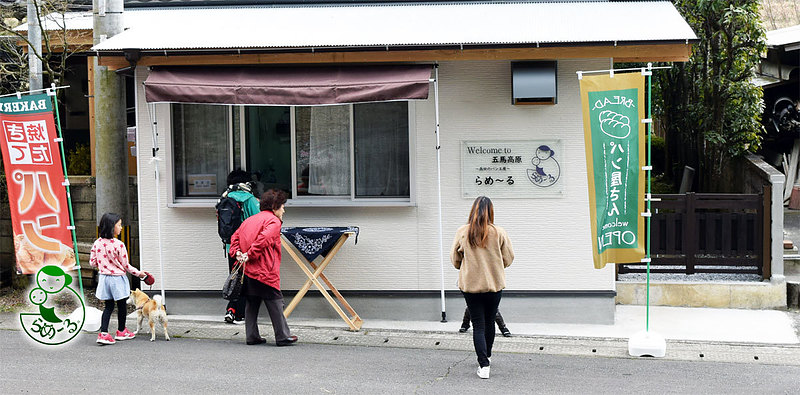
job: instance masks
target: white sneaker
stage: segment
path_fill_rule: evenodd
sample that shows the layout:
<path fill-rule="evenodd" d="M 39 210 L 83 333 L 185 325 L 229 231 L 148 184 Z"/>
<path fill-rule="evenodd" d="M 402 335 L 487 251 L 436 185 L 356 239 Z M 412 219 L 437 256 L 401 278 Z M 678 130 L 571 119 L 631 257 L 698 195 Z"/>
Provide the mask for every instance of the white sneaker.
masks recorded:
<path fill-rule="evenodd" d="M 485 366 L 487 367 L 482 367 L 478 368 L 477 373 L 478 376 L 482 379 L 489 379 L 490 375 L 490 366 Z"/>

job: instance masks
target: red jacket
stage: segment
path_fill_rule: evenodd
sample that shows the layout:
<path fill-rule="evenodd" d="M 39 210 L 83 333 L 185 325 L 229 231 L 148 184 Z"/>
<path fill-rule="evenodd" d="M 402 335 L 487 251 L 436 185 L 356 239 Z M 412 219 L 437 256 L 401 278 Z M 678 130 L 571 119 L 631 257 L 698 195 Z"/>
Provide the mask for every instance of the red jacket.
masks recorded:
<path fill-rule="evenodd" d="M 246 219 L 232 236 L 230 249 L 229 253 L 231 257 L 235 257 L 237 251 L 247 252 L 248 260 L 245 267 L 245 273 L 248 277 L 280 290 L 280 276 L 281 248 L 280 233 L 282 222 L 272 211 L 263 211 Z"/>

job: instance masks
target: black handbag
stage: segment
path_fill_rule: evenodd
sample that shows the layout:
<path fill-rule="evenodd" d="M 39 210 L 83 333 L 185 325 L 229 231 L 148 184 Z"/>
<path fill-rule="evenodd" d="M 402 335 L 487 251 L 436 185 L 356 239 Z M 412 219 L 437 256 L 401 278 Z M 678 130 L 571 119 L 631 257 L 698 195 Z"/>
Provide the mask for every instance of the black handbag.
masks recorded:
<path fill-rule="evenodd" d="M 245 263 L 237 263 L 224 283 L 222 291 L 222 295 L 225 300 L 238 300 L 241 296 L 244 284 L 244 269 Z"/>

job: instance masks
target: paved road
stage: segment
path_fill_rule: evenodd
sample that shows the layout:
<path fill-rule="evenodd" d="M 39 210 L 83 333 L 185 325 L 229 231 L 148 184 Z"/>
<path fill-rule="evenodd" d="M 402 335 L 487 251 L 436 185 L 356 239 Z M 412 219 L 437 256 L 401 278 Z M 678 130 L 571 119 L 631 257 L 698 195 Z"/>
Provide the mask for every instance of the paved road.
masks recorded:
<path fill-rule="evenodd" d="M 96 335 L 83 334 L 62 348 L 49 348 L 29 341 L 21 331 L 0 330 L 1 363 L 0 393 L 28 392 L 32 393 L 79 392 L 110 393 L 133 392 L 162 393 L 211 393 L 228 392 L 298 394 L 360 393 L 443 394 L 489 393 L 494 394 L 521 393 L 707 393 L 797 393 L 800 366 L 613 358 L 597 356 L 568 356 L 518 353 L 494 353 L 491 380 L 481 380 L 475 375 L 476 363 L 473 353 L 464 351 L 354 346 L 300 343 L 293 347 L 278 348 L 271 345 L 247 346 L 239 340 L 223 340 L 180 338 L 152 343 L 143 337 L 101 348 L 93 343 Z"/>

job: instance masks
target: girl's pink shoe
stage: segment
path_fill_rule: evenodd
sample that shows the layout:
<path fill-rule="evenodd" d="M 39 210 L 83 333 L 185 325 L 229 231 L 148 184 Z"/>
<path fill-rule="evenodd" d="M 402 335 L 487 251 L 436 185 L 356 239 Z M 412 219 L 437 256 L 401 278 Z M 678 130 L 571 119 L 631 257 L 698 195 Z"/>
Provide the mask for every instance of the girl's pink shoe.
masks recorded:
<path fill-rule="evenodd" d="M 99 333 L 96 341 L 98 344 L 105 345 L 111 345 L 115 344 L 116 341 L 113 339 L 109 333 Z"/>
<path fill-rule="evenodd" d="M 125 340 L 132 339 L 136 336 L 134 334 L 127 329 L 129 328 L 125 328 L 124 331 L 117 331 L 115 336 L 115 340 Z"/>

